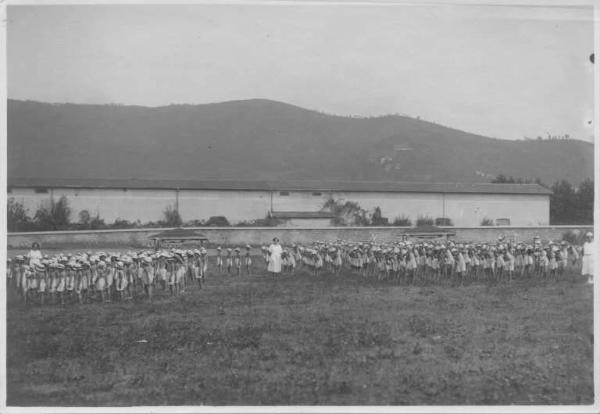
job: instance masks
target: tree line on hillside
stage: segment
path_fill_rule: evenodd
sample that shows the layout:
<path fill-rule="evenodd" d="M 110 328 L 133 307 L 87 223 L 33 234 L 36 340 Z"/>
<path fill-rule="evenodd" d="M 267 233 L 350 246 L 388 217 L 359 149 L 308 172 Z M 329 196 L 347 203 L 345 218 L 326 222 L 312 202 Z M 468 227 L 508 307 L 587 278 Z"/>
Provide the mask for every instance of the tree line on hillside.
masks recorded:
<path fill-rule="evenodd" d="M 552 191 L 550 198 L 550 224 L 555 225 L 568 225 L 572 224 L 585 225 L 593 224 L 594 198 L 594 181 L 588 178 L 581 182 L 578 186 L 574 186 L 566 180 L 557 181 L 551 186 L 547 186 L 538 178 L 532 180 L 507 176 L 500 174 L 491 183 L 514 183 L 519 184 L 536 183 Z"/>
<path fill-rule="evenodd" d="M 573 138 L 568 134 L 557 135 L 553 135 L 547 132 L 547 136 L 545 138 L 540 135 L 539 134 L 536 138 L 524 137 L 525 142 L 526 141 L 535 141 L 533 140 L 542 141 L 550 141 L 569 140 Z"/>

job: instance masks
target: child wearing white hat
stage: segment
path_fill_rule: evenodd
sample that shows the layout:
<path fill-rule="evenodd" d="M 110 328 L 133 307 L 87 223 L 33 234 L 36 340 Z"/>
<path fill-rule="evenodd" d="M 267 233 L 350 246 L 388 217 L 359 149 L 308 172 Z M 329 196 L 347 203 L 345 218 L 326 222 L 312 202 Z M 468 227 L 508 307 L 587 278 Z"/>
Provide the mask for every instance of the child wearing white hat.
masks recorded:
<path fill-rule="evenodd" d="M 175 257 L 171 260 L 173 260 L 173 270 L 170 277 L 169 282 L 170 291 L 171 295 L 179 295 L 186 273 L 186 268 L 184 264 L 183 260 L 181 256 L 175 253 Z"/>
<path fill-rule="evenodd" d="M 230 274 L 233 267 L 233 263 L 232 250 L 231 248 L 227 248 L 227 252 L 226 263 L 227 273 Z"/>
<path fill-rule="evenodd" d="M 216 266 L 219 273 L 222 273 L 223 271 L 223 265 L 222 250 L 220 246 L 219 245 L 216 249 Z"/>
<path fill-rule="evenodd" d="M 73 262 L 69 263 L 69 268 L 67 272 L 67 274 L 65 286 L 65 290 L 67 294 L 68 297 L 72 299 L 74 290 L 75 288 L 75 281 L 76 275 L 75 264 L 76 263 Z"/>
<path fill-rule="evenodd" d="M 251 247 L 250 245 L 246 245 L 246 250 L 244 258 L 244 264 L 246 271 L 246 272 L 249 276 L 252 262 L 251 253 Z"/>
<path fill-rule="evenodd" d="M 110 301 L 107 294 L 107 289 L 106 272 L 107 274 L 106 264 L 103 260 L 98 262 L 97 269 L 96 290 L 100 292 L 102 302 Z"/>
<path fill-rule="evenodd" d="M 117 262 L 116 264 L 115 277 L 116 289 L 119 293 L 120 301 L 124 301 L 125 297 L 125 293 L 127 289 L 128 285 L 128 280 L 124 268 L 124 262 Z"/>
<path fill-rule="evenodd" d="M 47 272 L 46 267 L 40 263 L 36 265 L 36 275 L 37 281 L 38 293 L 40 297 L 40 304 L 44 306 L 44 302 L 47 284 Z"/>
<path fill-rule="evenodd" d="M 146 256 L 142 258 L 140 267 L 142 270 L 142 276 L 141 278 L 144 289 L 149 299 L 152 300 L 153 292 L 153 286 L 155 275 L 155 269 L 153 265 L 151 257 Z"/>
<path fill-rule="evenodd" d="M 201 288 L 202 284 L 202 263 L 201 252 L 197 249 L 195 249 L 193 258 L 191 261 L 192 271 L 194 279 L 200 288 Z"/>
<path fill-rule="evenodd" d="M 237 276 L 241 276 L 242 259 L 240 255 L 240 250 L 239 248 L 235 248 L 234 264 L 236 271 Z"/>

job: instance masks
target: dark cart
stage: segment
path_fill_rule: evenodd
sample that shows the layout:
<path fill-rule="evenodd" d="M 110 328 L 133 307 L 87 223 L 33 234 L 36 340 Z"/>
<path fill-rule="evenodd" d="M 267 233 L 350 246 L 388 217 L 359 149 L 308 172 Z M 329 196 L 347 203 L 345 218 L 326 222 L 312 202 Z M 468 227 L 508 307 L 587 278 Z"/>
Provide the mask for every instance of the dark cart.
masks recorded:
<path fill-rule="evenodd" d="M 204 245 L 208 240 L 206 236 L 192 229 L 176 228 L 175 229 L 167 230 L 152 236 L 149 238 L 153 243 L 155 251 L 164 247 L 182 247 L 183 245 L 196 247 Z"/>
<path fill-rule="evenodd" d="M 448 239 L 455 236 L 456 234 L 454 231 L 447 229 L 431 225 L 421 226 L 405 230 L 402 236 L 405 241 L 410 238 L 423 239 Z"/>

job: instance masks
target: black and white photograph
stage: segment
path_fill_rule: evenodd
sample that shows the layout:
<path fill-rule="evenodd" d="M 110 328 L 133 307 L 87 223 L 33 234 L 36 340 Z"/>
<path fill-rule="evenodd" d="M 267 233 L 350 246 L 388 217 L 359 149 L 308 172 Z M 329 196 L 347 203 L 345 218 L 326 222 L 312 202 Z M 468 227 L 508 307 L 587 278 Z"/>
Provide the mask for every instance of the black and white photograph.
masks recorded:
<path fill-rule="evenodd" d="M 2 320 L 0 412 L 127 412 L 151 408 L 156 412 L 357 411 L 598 412 L 598 352 L 594 334 L 594 290 L 598 288 L 599 245 L 594 227 L 598 189 L 598 63 L 594 61 L 600 45 L 600 12 L 594 0 L 382 1 L 203 0 L 183 2 L 50 2 L 10 0 L 2 4 L 3 106 L 2 172 L 5 246 L 0 247 Z"/>

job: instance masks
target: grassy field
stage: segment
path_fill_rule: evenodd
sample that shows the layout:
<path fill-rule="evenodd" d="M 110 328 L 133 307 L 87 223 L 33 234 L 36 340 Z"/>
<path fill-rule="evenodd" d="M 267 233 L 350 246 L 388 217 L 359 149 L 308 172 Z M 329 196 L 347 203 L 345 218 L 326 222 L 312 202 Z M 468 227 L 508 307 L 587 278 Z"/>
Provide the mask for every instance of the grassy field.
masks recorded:
<path fill-rule="evenodd" d="M 353 274 L 313 276 L 305 272 L 273 278 L 265 274 L 262 262 L 251 276 L 210 275 L 203 289 L 192 288 L 176 299 L 161 290 L 152 304 L 144 300 L 123 303 L 24 307 L 13 292 L 9 292 L 7 323 L 7 398 L 10 406 L 51 405 L 128 405 L 387 404 L 591 404 L 593 400 L 593 368 L 592 287 L 573 274 L 559 282 L 522 281 L 492 286 L 477 284 L 458 288 L 442 287 L 410 287 L 366 280 Z"/>

